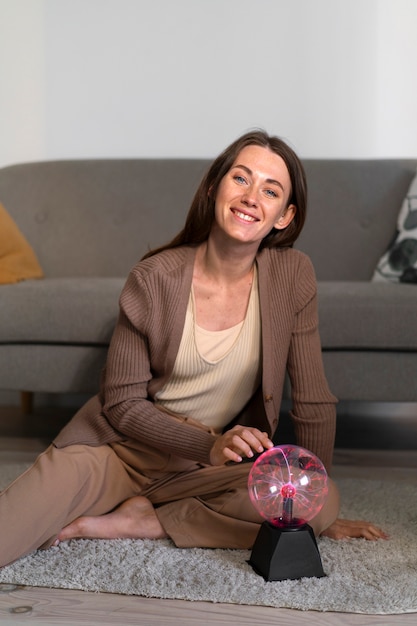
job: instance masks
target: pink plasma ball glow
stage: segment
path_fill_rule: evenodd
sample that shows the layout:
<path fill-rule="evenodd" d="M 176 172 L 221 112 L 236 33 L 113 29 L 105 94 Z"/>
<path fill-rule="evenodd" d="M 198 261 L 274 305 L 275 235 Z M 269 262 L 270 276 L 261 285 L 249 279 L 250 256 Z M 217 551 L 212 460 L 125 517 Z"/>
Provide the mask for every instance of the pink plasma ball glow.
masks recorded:
<path fill-rule="evenodd" d="M 281 487 L 281 493 L 282 497 L 287 498 L 291 498 L 295 496 L 296 492 L 294 485 L 290 484 L 286 484 Z"/>
<path fill-rule="evenodd" d="M 324 503 L 328 492 L 327 473 L 321 461 L 311 452 L 299 446 L 288 444 L 275 447 L 263 453 L 254 463 L 249 475 L 248 482 L 249 495 L 253 504 L 261 516 L 273 525 L 280 527 L 298 527 L 308 522 L 318 514 Z"/>

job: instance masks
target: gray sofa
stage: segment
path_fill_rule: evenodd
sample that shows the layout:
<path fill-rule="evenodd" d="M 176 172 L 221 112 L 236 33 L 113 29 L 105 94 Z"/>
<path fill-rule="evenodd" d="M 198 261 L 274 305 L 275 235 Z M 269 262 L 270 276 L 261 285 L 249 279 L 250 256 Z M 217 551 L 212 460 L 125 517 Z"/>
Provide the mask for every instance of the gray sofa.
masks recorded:
<path fill-rule="evenodd" d="M 204 160 L 148 159 L 120 159 L 43 162 L 14 165 L 0 169 L 0 200 L 35 250 L 46 278 L 0 286 L 0 389 L 52 393 L 95 393 L 118 311 L 118 298 L 129 269 L 150 248 L 167 241 L 182 225 L 194 191 L 209 162 Z M 417 307 L 417 285 L 371 282 L 376 264 L 392 238 L 401 204 L 417 167 L 417 160 L 305 160 L 309 189 L 309 213 L 305 229 L 297 245 L 312 257 L 319 283 L 319 315 L 325 368 L 332 391 L 342 400 L 417 402 L 417 327 L 415 323 Z"/>

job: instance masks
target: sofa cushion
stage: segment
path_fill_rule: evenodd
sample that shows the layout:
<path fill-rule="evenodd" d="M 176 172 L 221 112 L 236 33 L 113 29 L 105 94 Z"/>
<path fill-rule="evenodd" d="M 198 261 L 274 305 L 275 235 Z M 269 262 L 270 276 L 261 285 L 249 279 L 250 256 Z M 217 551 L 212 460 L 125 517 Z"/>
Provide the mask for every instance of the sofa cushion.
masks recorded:
<path fill-rule="evenodd" d="M 394 238 L 388 249 L 380 259 L 372 279 L 376 281 L 389 281 L 396 282 L 417 283 L 417 172 L 404 199 L 398 216 L 397 227 Z"/>
<path fill-rule="evenodd" d="M 25 279 L 42 277 L 43 273 L 36 256 L 32 248 L 2 204 L 0 202 L 0 285 L 15 283 Z"/>
<path fill-rule="evenodd" d="M 417 349 L 417 335 L 415 331 L 416 299 L 415 286 L 407 284 L 394 284 L 390 282 L 373 282 L 322 282 L 318 284 L 319 306 L 319 322 L 323 350 L 336 350 L 351 349 L 409 351 Z"/>
<path fill-rule="evenodd" d="M 126 278 L 48 278 L 41 281 L 27 281 L 1 287 L 0 326 L 0 343 L 40 343 L 90 345 L 107 345 L 117 320 L 119 296 Z"/>
<path fill-rule="evenodd" d="M 40 281 L 28 281 L 1 287 L 2 297 L 0 309 L 0 343 L 41 343 L 87 345 L 108 345 L 117 318 L 119 296 L 126 278 L 53 278 Z M 415 316 L 415 290 L 413 285 L 369 282 L 325 282 L 318 283 L 320 332 L 324 350 L 362 349 L 377 350 L 417 350 L 417 336 L 412 322 Z"/>

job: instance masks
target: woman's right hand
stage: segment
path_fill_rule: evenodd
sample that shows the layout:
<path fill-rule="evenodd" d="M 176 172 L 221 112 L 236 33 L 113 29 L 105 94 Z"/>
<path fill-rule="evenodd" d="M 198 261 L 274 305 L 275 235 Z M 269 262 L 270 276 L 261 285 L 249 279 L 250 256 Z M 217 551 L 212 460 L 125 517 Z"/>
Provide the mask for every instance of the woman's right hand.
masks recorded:
<path fill-rule="evenodd" d="M 266 433 L 254 428 L 237 425 L 218 437 L 211 450 L 210 455 L 210 461 L 212 465 L 219 466 L 231 461 L 237 463 L 242 462 L 243 457 L 251 458 L 256 454 L 262 453 L 264 450 L 272 448 L 274 445 Z"/>
<path fill-rule="evenodd" d="M 337 540 L 353 538 L 364 538 L 368 540 L 373 541 L 380 539 L 388 539 L 389 537 L 382 529 L 369 522 L 360 520 L 351 520 L 339 518 L 325 530 L 321 534 L 321 536 L 325 536 Z"/>

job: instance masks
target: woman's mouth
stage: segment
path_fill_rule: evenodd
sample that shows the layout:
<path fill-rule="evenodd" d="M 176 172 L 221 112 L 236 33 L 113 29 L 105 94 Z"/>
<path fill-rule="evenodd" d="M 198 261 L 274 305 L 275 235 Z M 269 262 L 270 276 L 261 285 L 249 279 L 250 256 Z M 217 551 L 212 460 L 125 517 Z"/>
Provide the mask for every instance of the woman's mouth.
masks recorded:
<path fill-rule="evenodd" d="M 254 222 L 258 221 L 258 219 L 252 216 L 242 212 L 236 209 L 232 209 L 232 212 L 239 218 L 247 222 Z"/>

